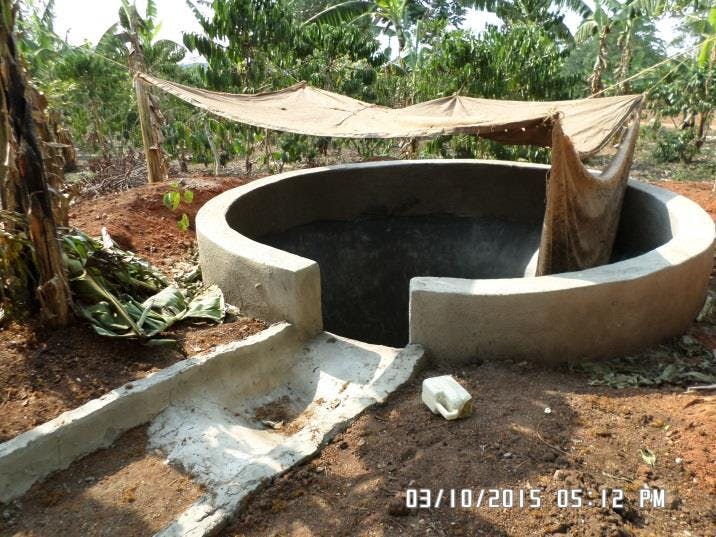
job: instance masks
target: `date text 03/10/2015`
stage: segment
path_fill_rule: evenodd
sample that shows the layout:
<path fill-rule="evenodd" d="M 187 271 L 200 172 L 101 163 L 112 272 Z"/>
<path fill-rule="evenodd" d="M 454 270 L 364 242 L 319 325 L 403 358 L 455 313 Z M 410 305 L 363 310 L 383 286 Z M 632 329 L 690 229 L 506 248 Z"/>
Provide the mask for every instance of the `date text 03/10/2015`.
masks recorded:
<path fill-rule="evenodd" d="M 538 509 L 548 505 L 547 502 L 560 508 L 569 508 L 576 509 L 593 507 L 619 509 L 623 509 L 626 496 L 622 489 L 614 488 L 603 488 L 596 492 L 579 489 L 560 489 L 553 493 L 548 493 L 540 488 L 526 489 L 494 488 L 484 489 L 446 489 L 408 488 L 405 494 L 406 506 L 410 508 L 425 509 L 451 508 L 455 509 L 496 508 L 518 508 Z M 635 500 L 639 508 L 664 508 L 666 504 L 666 492 L 662 489 L 643 488 L 635 493 Z"/>

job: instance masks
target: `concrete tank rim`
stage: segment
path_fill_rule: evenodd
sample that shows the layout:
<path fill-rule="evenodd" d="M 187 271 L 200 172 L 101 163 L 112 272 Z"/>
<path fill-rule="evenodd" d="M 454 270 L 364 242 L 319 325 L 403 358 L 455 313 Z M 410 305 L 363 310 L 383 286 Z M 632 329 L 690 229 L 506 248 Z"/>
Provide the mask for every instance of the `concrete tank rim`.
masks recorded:
<path fill-rule="evenodd" d="M 642 278 L 684 263 L 712 248 L 716 235 L 713 219 L 696 203 L 683 196 L 654 185 L 630 179 L 629 187 L 647 194 L 665 206 L 675 230 L 671 239 L 657 248 L 640 255 L 614 263 L 584 270 L 547 276 L 488 279 L 465 279 L 441 277 L 417 277 L 412 279 L 410 289 L 441 293 L 458 293 L 498 295 L 551 292 Z M 494 160 L 466 159 L 427 159 L 410 161 L 396 160 L 334 165 L 290 171 L 262 178 L 231 189 L 211 199 L 199 209 L 196 219 L 196 230 L 199 240 L 207 240 L 231 255 L 239 256 L 259 265 L 274 266 L 287 270 L 297 271 L 318 265 L 315 261 L 255 241 L 233 229 L 228 223 L 226 216 L 231 207 L 244 195 L 264 187 L 306 175 L 347 170 L 418 166 L 427 164 L 443 166 L 460 165 L 482 165 L 549 170 L 550 165 Z"/>

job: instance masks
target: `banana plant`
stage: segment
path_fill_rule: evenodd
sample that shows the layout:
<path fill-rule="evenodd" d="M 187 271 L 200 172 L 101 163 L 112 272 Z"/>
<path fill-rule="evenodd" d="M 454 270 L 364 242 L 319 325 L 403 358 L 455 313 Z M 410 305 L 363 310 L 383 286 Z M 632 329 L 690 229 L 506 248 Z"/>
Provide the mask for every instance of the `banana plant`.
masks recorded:
<path fill-rule="evenodd" d="M 214 285 L 192 295 L 181 289 L 145 260 L 130 252 L 119 249 L 105 232 L 103 241 L 96 240 L 77 230 L 73 230 L 62 237 L 62 247 L 76 308 L 79 314 L 91 323 L 96 333 L 102 336 L 125 339 L 138 339 L 149 345 L 173 344 L 173 340 L 158 337 L 175 323 L 190 318 L 220 322 L 224 319 L 225 307 L 223 293 Z"/>
<path fill-rule="evenodd" d="M 157 8 L 155 0 L 147 0 L 146 16 L 142 17 L 137 9 L 136 2 L 131 3 L 127 0 L 122 0 L 118 16 L 119 22 L 114 24 L 104 33 L 97 47 L 103 53 L 114 54 L 134 72 L 145 72 L 158 69 L 158 65 L 169 63 L 175 65 L 184 58 L 184 50 L 180 45 L 168 40 L 156 40 L 162 26 L 156 22 Z M 162 146 L 163 138 L 160 130 L 163 120 L 157 104 L 142 79 L 135 78 L 134 86 L 147 165 L 148 183 L 165 180 L 168 176 L 168 167 Z"/>
<path fill-rule="evenodd" d="M 608 67 L 608 39 L 613 27 L 624 14 L 623 5 L 616 0 L 596 0 L 592 12 L 580 25 L 575 35 L 575 43 L 581 44 L 593 39 L 598 40 L 596 57 L 593 66 L 592 71 L 587 80 L 592 95 L 599 94 L 604 90 L 603 77 L 604 73 Z"/>

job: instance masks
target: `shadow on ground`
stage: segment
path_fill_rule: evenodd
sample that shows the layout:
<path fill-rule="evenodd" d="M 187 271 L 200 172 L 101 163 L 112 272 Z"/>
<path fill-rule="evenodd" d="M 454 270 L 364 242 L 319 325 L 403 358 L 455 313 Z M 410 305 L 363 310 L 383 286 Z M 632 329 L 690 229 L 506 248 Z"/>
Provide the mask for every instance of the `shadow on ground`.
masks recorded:
<path fill-rule="evenodd" d="M 525 364 L 489 364 L 457 370 L 429 371 L 392 396 L 386 404 L 368 411 L 309 463 L 292 470 L 252 498 L 241 512 L 235 524 L 223 536 L 383 536 L 404 535 L 485 536 L 522 535 L 620 535 L 647 534 L 716 535 L 716 481 L 708 479 L 714 454 L 709 450 L 716 435 L 714 404 L 666 391 L 636 389 L 616 390 L 589 386 L 584 376 L 566 371 L 537 369 Z M 449 423 L 431 414 L 420 402 L 420 383 L 423 377 L 452 372 L 473 394 L 475 412 L 469 419 Z M 513 489 L 514 508 L 488 507 L 486 491 L 482 506 L 468 509 L 449 506 L 449 489 L 472 489 L 474 504 L 481 489 Z M 406 509 L 404 492 L 409 488 L 430 488 L 433 493 L 433 509 Z M 645 486 L 667 490 L 664 509 L 638 506 L 638 489 Z M 558 490 L 582 489 L 583 507 L 558 508 Z M 540 489 L 541 507 L 530 509 L 528 497 L 520 508 L 519 490 Z M 624 508 L 612 508 L 612 489 L 624 490 Z M 654 467 L 646 465 L 639 450 L 649 448 L 657 457 Z M 606 489 L 607 508 L 600 508 L 601 489 Z M 439 488 L 445 491 L 440 507 L 434 506 Z"/>

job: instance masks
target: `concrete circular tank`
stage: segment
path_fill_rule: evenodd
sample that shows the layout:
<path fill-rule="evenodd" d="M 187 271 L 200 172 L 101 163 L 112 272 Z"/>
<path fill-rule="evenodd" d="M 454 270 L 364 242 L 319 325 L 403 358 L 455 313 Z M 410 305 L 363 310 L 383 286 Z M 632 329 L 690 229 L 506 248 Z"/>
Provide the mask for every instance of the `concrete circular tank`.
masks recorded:
<path fill-rule="evenodd" d="M 409 342 L 422 344 L 437 360 L 459 362 L 477 357 L 558 361 L 613 356 L 636 351 L 687 329 L 703 304 L 713 260 L 714 225 L 710 217 L 695 203 L 657 187 L 630 181 L 611 264 L 587 270 L 542 277 L 533 277 L 545 204 L 546 166 L 492 161 L 433 160 L 384 162 L 328 167 L 285 173 L 227 191 L 204 205 L 196 219 L 201 264 L 205 280 L 220 285 L 229 301 L 246 313 L 272 320 L 288 320 L 311 335 L 324 329 L 367 342 L 401 346 Z"/>

